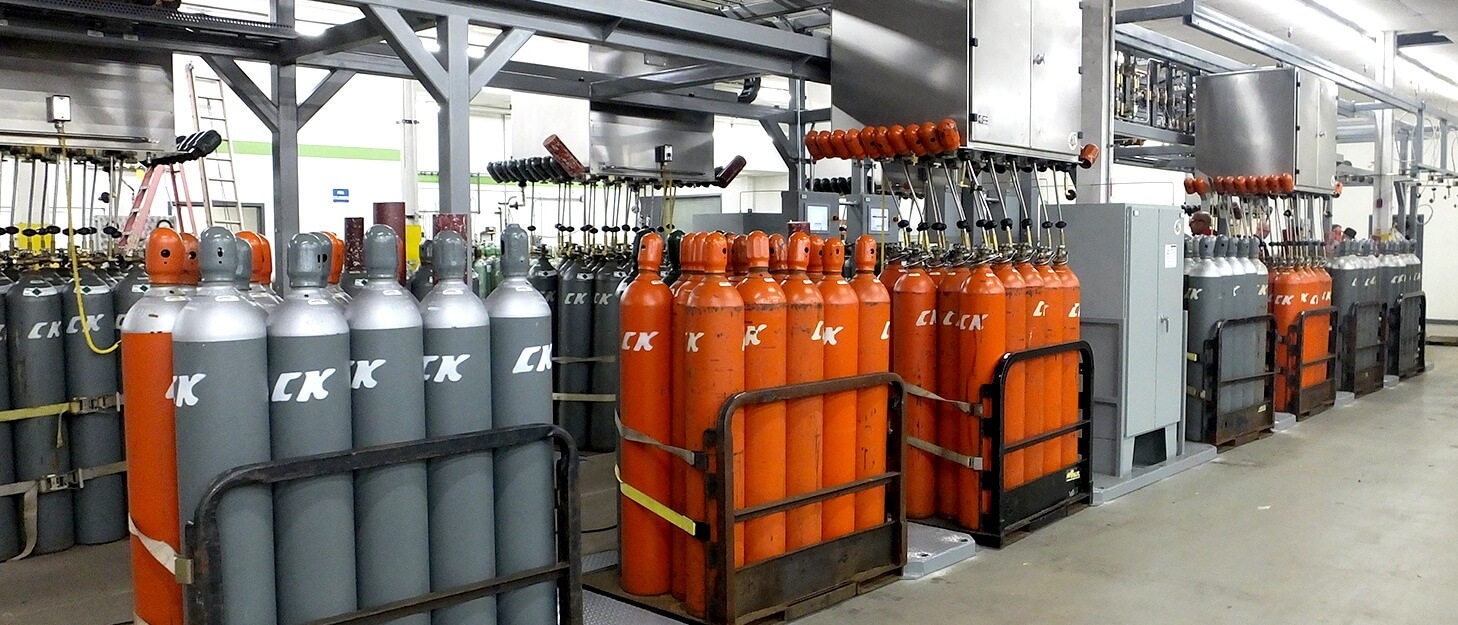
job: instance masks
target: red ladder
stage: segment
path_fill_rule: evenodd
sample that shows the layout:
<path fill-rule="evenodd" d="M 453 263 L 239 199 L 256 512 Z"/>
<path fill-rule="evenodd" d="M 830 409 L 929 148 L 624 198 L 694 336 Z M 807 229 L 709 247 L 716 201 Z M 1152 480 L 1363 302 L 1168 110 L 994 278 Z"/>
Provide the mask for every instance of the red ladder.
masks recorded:
<path fill-rule="evenodd" d="M 145 232 L 150 215 L 152 204 L 158 193 L 158 184 L 162 175 L 167 174 L 172 187 L 172 195 L 178 206 L 179 222 L 184 213 L 188 222 L 183 231 L 197 232 L 196 221 L 193 212 L 193 205 L 184 167 L 180 164 L 158 164 L 149 168 L 144 175 L 142 183 L 135 196 L 131 210 L 122 230 L 120 245 L 123 249 L 130 249 L 134 243 L 138 245 L 145 240 Z"/>

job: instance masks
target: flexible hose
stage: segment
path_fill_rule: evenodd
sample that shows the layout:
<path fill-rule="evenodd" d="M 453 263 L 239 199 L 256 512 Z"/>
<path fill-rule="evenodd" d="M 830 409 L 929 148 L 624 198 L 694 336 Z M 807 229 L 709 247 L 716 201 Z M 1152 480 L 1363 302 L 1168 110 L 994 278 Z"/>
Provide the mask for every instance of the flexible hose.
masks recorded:
<path fill-rule="evenodd" d="M 66 210 L 68 237 L 68 253 L 73 281 L 73 293 L 77 303 L 82 333 L 91 352 L 101 355 L 109 354 L 119 349 L 120 341 L 105 349 L 98 347 L 93 338 L 87 318 L 85 304 L 80 282 L 78 257 L 76 241 L 76 230 L 74 225 L 72 189 L 73 184 L 72 171 L 72 164 L 68 154 L 63 122 L 57 122 L 57 126 L 61 160 L 65 165 Z"/>

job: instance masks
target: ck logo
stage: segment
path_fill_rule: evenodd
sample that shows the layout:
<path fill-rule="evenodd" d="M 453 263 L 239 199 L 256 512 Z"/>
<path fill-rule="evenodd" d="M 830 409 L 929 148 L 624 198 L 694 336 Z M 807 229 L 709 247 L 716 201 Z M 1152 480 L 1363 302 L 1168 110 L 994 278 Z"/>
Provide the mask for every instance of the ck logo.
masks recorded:
<path fill-rule="evenodd" d="M 445 355 L 441 356 L 429 355 L 425 356 L 423 360 L 424 380 L 437 383 L 448 382 L 459 382 L 462 378 L 459 369 L 460 365 L 469 359 L 472 355 Z M 439 362 L 433 375 L 431 370 L 432 364 Z"/>
<path fill-rule="evenodd" d="M 61 336 L 61 322 L 56 321 L 50 322 L 42 322 L 36 323 L 26 337 L 30 339 L 55 338 Z"/>
<path fill-rule="evenodd" d="M 566 293 L 563 301 L 563 305 L 579 305 L 586 304 L 587 293 Z"/>
<path fill-rule="evenodd" d="M 1295 299 L 1295 295 L 1279 295 L 1275 297 L 1275 305 L 1282 306 L 1291 305 Z M 1306 299 L 1305 294 L 1302 294 L 1303 303 Z"/>
<path fill-rule="evenodd" d="M 972 331 L 982 330 L 986 320 L 991 316 L 986 314 L 972 315 L 964 316 L 962 321 L 959 325 L 960 329 Z"/>
<path fill-rule="evenodd" d="M 1081 318 L 1081 303 L 1075 303 L 1071 308 L 1068 317 L 1071 318 Z"/>
<path fill-rule="evenodd" d="M 891 328 L 891 322 L 887 321 L 885 325 L 881 334 L 880 340 L 889 340 L 889 332 Z"/>
<path fill-rule="evenodd" d="M 950 326 L 954 324 L 954 320 L 956 317 L 956 311 L 947 311 L 942 320 L 942 325 L 946 326 Z"/>
<path fill-rule="evenodd" d="M 660 334 L 659 332 L 626 332 L 621 343 L 621 351 L 647 352 L 653 350 L 652 340 Z"/>
<path fill-rule="evenodd" d="M 816 341 L 823 341 L 823 331 L 824 325 L 822 320 L 821 322 L 817 322 L 817 325 L 812 335 L 811 340 Z"/>
<path fill-rule="evenodd" d="M 378 369 L 386 364 L 386 360 L 380 359 L 375 360 L 363 361 L 352 361 L 353 372 L 351 380 L 351 388 L 355 390 L 364 389 L 371 389 L 377 387 L 377 382 L 374 378 L 374 372 Z"/>
<path fill-rule="evenodd" d="M 1232 295 L 1234 296 L 1238 296 L 1238 293 L 1241 287 L 1241 285 L 1234 285 L 1233 289 L 1232 290 Z"/>
<path fill-rule="evenodd" d="M 513 368 L 512 374 L 547 371 L 552 369 L 552 362 L 551 357 L 552 345 L 548 345 L 528 347 L 521 352 Z M 533 360 L 534 356 L 536 360 L 534 364 Z"/>
<path fill-rule="evenodd" d="M 599 305 L 612 305 L 613 294 L 609 293 L 598 293 L 594 295 L 594 304 Z"/>
<path fill-rule="evenodd" d="M 195 406 L 199 400 L 194 391 L 195 387 L 206 378 L 208 374 L 174 375 L 165 396 L 169 399 L 173 399 L 176 407 Z"/>
<path fill-rule="evenodd" d="M 936 310 L 924 310 L 917 318 L 916 326 L 920 327 L 936 325 Z"/>
<path fill-rule="evenodd" d="M 1193 287 L 1186 290 L 1186 294 L 1185 296 L 1187 300 L 1196 301 L 1200 299 L 1200 295 L 1204 289 L 1202 288 L 1195 288 Z"/>
<path fill-rule="evenodd" d="M 1046 316 L 1047 311 L 1049 307 L 1045 301 L 1039 301 L 1036 306 L 1033 315 L 1035 317 L 1042 317 Z"/>
<path fill-rule="evenodd" d="M 844 330 L 844 326 L 840 327 L 824 327 L 824 341 L 826 345 L 833 346 L 838 345 L 837 339 L 839 334 Z"/>
<path fill-rule="evenodd" d="M 1264 283 L 1259 285 L 1259 295 L 1264 296 L 1269 296 L 1269 285 Z"/>
<path fill-rule="evenodd" d="M 700 332 L 691 332 L 686 333 L 687 341 L 687 352 L 692 353 L 697 353 L 699 350 L 698 341 L 704 337 L 706 333 Z"/>
<path fill-rule="evenodd" d="M 273 386 L 271 397 L 271 402 L 287 402 L 292 401 L 301 403 L 310 401 L 327 399 L 329 395 L 323 384 L 338 370 L 330 368 L 321 371 L 317 370 L 300 372 L 288 372 L 280 374 Z M 291 393 L 289 387 L 294 381 L 302 378 L 302 382 L 299 386 L 297 393 Z"/>
<path fill-rule="evenodd" d="M 101 328 L 101 320 L 104 315 L 99 314 L 97 315 L 86 315 L 86 324 L 90 332 L 99 332 Z M 67 325 L 66 334 L 76 334 L 81 331 L 81 318 L 78 316 L 70 319 Z"/>
<path fill-rule="evenodd" d="M 1364 286 L 1368 286 L 1368 287 L 1372 286 L 1376 284 L 1377 278 L 1375 277 L 1370 277 L 1364 282 Z"/>
<path fill-rule="evenodd" d="M 748 346 L 757 346 L 762 345 L 758 335 L 767 329 L 767 324 L 761 324 L 756 326 L 752 325 L 746 326 L 746 330 L 742 346 L 742 349 L 747 349 Z"/>

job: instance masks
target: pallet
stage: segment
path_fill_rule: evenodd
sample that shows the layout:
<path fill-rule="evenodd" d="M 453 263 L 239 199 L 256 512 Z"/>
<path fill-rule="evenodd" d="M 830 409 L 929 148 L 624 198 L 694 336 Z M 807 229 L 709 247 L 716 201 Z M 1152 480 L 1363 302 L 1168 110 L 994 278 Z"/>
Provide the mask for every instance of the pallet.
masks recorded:
<path fill-rule="evenodd" d="M 940 517 L 932 517 L 912 520 L 913 522 L 934 527 L 971 534 L 978 546 L 999 549 L 1009 546 L 1058 521 L 1089 507 L 1090 497 L 1084 497 L 1073 501 L 1065 502 L 1034 517 L 1023 525 L 1000 536 L 983 533 L 977 530 L 965 527 L 953 520 Z"/>
<path fill-rule="evenodd" d="M 1218 453 L 1224 453 L 1237 447 L 1270 437 L 1274 432 L 1272 428 L 1266 428 L 1264 429 L 1247 433 L 1216 446 Z"/>

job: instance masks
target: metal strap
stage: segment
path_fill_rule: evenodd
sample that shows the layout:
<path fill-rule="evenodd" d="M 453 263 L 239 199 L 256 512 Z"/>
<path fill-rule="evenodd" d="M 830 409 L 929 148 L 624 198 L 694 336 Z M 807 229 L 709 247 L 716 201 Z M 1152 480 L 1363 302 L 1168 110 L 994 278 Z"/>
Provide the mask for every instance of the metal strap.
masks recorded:
<path fill-rule="evenodd" d="M 614 472 L 619 484 L 619 489 L 622 494 L 668 522 L 679 529 L 699 540 L 707 540 L 709 535 L 707 523 L 697 521 L 677 512 L 648 495 L 628 484 L 621 477 L 619 467 L 615 465 Z"/>
<path fill-rule="evenodd" d="M 686 463 L 701 470 L 707 467 L 707 461 L 703 454 L 683 448 L 662 443 L 654 438 L 627 426 L 622 422 L 620 413 L 615 413 L 615 424 L 622 439 L 654 447 L 671 454 Z"/>
<path fill-rule="evenodd" d="M 166 542 L 151 538 L 142 532 L 135 524 L 132 518 L 128 516 L 128 530 L 131 535 L 137 538 L 144 548 L 156 562 L 175 577 L 180 584 L 192 584 L 192 569 L 190 560 L 180 558 L 174 548 Z"/>
<path fill-rule="evenodd" d="M 67 402 L 0 411 L 0 422 L 10 422 L 50 416 L 57 416 L 65 414 L 87 414 L 117 408 L 120 404 L 119 394 L 113 394 L 104 396 L 87 398 L 78 398 Z"/>
<path fill-rule="evenodd" d="M 969 402 L 949 399 L 943 397 L 925 388 L 906 382 L 904 386 L 906 392 L 911 395 L 930 400 L 947 403 L 957 408 L 961 411 L 967 414 L 978 417 L 983 417 L 981 405 Z"/>
<path fill-rule="evenodd" d="M 617 394 L 569 393 L 553 393 L 553 401 L 581 402 L 598 403 L 611 403 L 617 401 Z"/>
<path fill-rule="evenodd" d="M 937 456 L 960 466 L 976 471 L 984 471 L 984 463 L 981 457 L 968 456 L 937 445 L 916 437 L 907 437 L 908 445 Z"/>
<path fill-rule="evenodd" d="M 555 364 L 573 364 L 596 363 L 613 363 L 617 362 L 617 356 L 600 356 L 598 357 L 553 357 L 551 361 Z"/>

